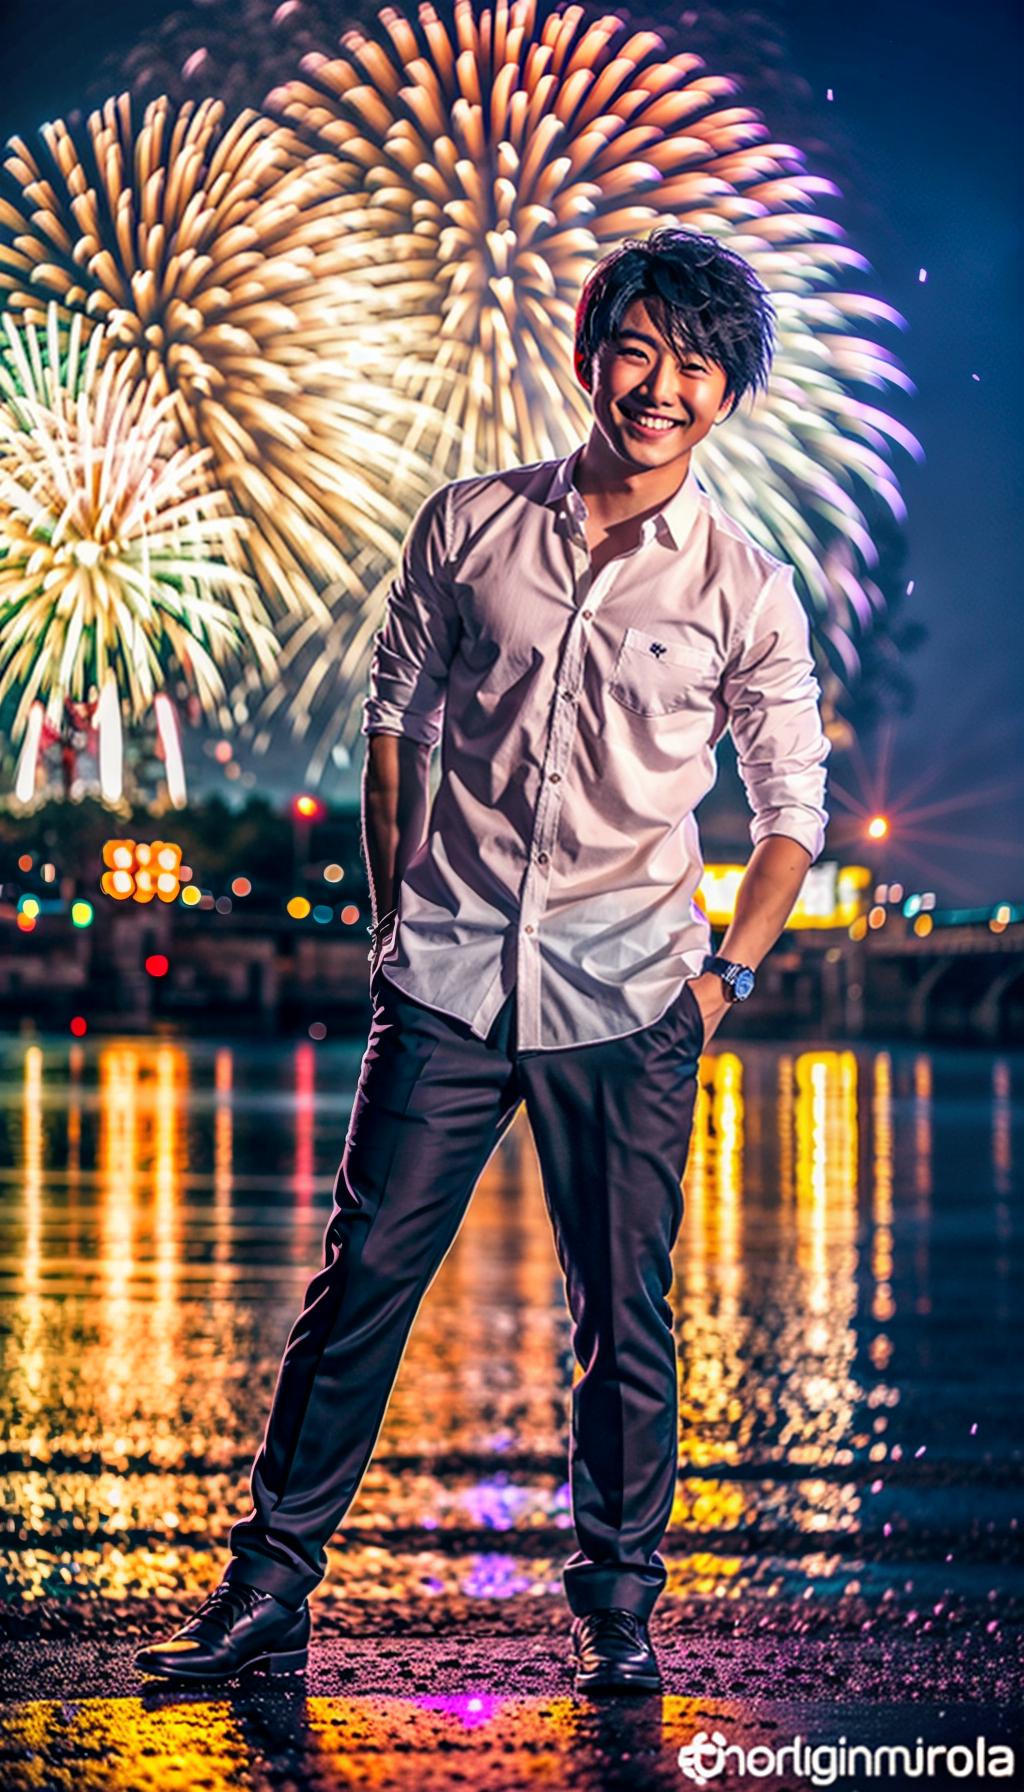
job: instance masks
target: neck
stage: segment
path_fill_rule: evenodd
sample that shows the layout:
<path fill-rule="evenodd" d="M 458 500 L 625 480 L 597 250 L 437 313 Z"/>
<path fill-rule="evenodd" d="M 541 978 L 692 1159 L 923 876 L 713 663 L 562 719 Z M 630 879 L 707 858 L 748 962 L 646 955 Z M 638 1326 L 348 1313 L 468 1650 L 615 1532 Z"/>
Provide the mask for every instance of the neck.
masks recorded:
<path fill-rule="evenodd" d="M 588 510 L 609 522 L 621 521 L 663 507 L 681 487 L 689 472 L 692 449 L 663 466 L 640 468 L 616 455 L 595 424 L 575 466 L 573 481 L 577 489 L 588 501 Z"/>

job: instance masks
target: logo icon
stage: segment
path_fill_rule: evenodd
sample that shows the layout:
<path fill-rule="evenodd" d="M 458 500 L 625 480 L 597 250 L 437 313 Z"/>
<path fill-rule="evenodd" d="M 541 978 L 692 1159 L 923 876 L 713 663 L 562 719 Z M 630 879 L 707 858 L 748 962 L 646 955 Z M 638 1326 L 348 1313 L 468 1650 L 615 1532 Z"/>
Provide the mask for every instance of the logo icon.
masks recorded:
<path fill-rule="evenodd" d="M 677 1758 L 679 1766 L 685 1776 L 700 1786 L 706 1786 L 710 1780 L 719 1776 L 726 1765 L 726 1736 L 717 1729 L 709 1735 L 704 1729 L 696 1733 L 689 1743 L 681 1747 Z"/>
<path fill-rule="evenodd" d="M 648 650 L 657 657 L 660 658 L 667 650 L 665 646 L 659 642 L 651 642 Z"/>

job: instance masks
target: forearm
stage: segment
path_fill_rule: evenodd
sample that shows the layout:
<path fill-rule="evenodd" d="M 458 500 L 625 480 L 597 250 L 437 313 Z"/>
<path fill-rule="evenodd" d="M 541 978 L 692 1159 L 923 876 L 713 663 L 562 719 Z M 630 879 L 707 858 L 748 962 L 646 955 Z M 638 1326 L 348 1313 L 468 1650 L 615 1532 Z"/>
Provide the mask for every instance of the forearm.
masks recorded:
<path fill-rule="evenodd" d="M 766 835 L 753 849 L 738 892 L 733 918 L 718 948 L 718 955 L 756 969 L 778 938 L 792 910 L 813 857 L 794 839 L 781 835 Z M 718 973 L 709 970 L 693 979 L 693 989 L 705 1021 L 705 1044 L 709 1041 L 730 1007 Z"/>
<path fill-rule="evenodd" d="M 376 923 L 396 905 L 399 883 L 406 867 L 424 839 L 428 823 L 430 749 L 422 743 L 393 734 L 381 733 L 368 736 L 362 783 L 362 837 L 370 894 L 372 923 Z"/>
<path fill-rule="evenodd" d="M 756 969 L 779 937 L 794 906 L 812 860 L 809 852 L 795 840 L 781 834 L 765 836 L 753 849 L 738 891 L 733 917 L 718 949 L 719 955 Z"/>

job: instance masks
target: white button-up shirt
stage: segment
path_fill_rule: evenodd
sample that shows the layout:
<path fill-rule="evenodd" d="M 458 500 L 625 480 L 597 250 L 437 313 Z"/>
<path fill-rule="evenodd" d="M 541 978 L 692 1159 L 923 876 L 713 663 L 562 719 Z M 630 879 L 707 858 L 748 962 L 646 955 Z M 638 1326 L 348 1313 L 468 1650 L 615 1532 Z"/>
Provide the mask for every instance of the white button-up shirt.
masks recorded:
<path fill-rule="evenodd" d="M 586 503 L 571 481 L 582 444 L 566 458 L 453 481 L 430 495 L 413 520 L 375 642 L 362 733 L 390 732 L 441 748 L 440 774 L 425 838 L 397 886 L 398 921 L 381 962 L 383 975 L 412 998 L 457 1017 L 483 1038 L 515 984 L 518 1050 L 556 1049 L 620 1036 L 655 1022 L 701 968 L 711 942 L 709 923 L 694 898 L 704 870 L 695 811 L 717 778 L 716 743 L 729 726 L 752 813 L 751 840 L 783 833 L 819 857 L 826 824 L 824 763 L 831 748 L 821 723 L 807 620 L 789 568 L 766 552 L 698 485 L 693 469 L 661 512 L 643 523 L 640 543 L 593 575 L 584 530 Z"/>

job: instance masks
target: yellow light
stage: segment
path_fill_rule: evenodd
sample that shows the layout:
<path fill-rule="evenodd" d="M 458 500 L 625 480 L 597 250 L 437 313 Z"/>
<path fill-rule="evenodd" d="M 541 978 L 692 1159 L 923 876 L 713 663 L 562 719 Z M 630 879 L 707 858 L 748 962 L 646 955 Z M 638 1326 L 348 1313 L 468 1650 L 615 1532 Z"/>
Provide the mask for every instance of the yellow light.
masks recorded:
<path fill-rule="evenodd" d="M 102 850 L 103 864 L 111 869 L 121 869 L 130 870 L 135 861 L 135 842 L 130 840 L 115 838 L 105 841 Z"/>
<path fill-rule="evenodd" d="M 30 919 L 34 919 L 40 914 L 40 905 L 37 899 L 33 897 L 27 897 L 21 904 L 20 912 Z"/>
<path fill-rule="evenodd" d="M 712 925 L 726 925 L 732 918 L 739 889 L 744 873 L 744 866 L 736 864 L 705 865 L 701 883 L 697 895 L 701 907 Z"/>
<path fill-rule="evenodd" d="M 92 923 L 94 916 L 92 904 L 82 898 L 73 902 L 71 908 L 71 917 L 73 924 L 77 927 L 86 927 Z"/>
<path fill-rule="evenodd" d="M 101 878 L 101 887 L 104 893 L 123 899 L 129 896 L 147 904 L 158 894 L 165 903 L 174 900 L 179 888 L 182 850 L 179 844 L 169 841 L 136 842 L 132 840 L 112 839 L 104 843 L 102 853 L 104 864 L 112 868 L 113 876 L 106 874 Z"/>
<path fill-rule="evenodd" d="M 869 899 L 874 877 L 868 867 L 857 865 L 841 866 L 830 860 L 819 860 L 807 873 L 785 925 L 789 929 L 830 929 L 848 927 L 865 908 Z M 713 926 L 725 927 L 732 921 L 746 867 L 742 864 L 706 864 L 695 900 Z"/>
<path fill-rule="evenodd" d="M 1002 918 L 998 914 L 990 919 L 988 925 L 992 932 L 998 934 L 1004 931 L 1008 924 L 1008 920 Z"/>
<path fill-rule="evenodd" d="M 301 817 L 310 818 L 317 814 L 319 807 L 318 799 L 305 793 L 295 797 L 295 810 Z"/>
<path fill-rule="evenodd" d="M 889 834 L 889 821 L 884 815 L 876 815 L 870 820 L 867 830 L 868 836 L 873 839 L 883 839 Z"/>
<path fill-rule="evenodd" d="M 302 896 L 294 896 L 287 904 L 287 912 L 293 919 L 305 919 L 311 911 L 311 905 L 308 899 Z"/>
<path fill-rule="evenodd" d="M 851 939 L 857 941 L 861 940 L 865 937 L 867 930 L 867 917 L 861 914 L 850 926 L 848 932 Z"/>
<path fill-rule="evenodd" d="M 926 937 L 933 929 L 934 924 L 931 915 L 921 913 L 915 919 L 913 925 L 914 934 L 920 937 Z"/>
<path fill-rule="evenodd" d="M 997 907 L 994 919 L 1005 926 L 1010 922 L 1011 916 L 1011 909 L 1009 904 L 1001 904 Z"/>
<path fill-rule="evenodd" d="M 183 905 L 191 907 L 196 906 L 201 902 L 201 892 L 197 886 L 193 885 L 188 885 L 181 891 L 181 900 Z"/>

